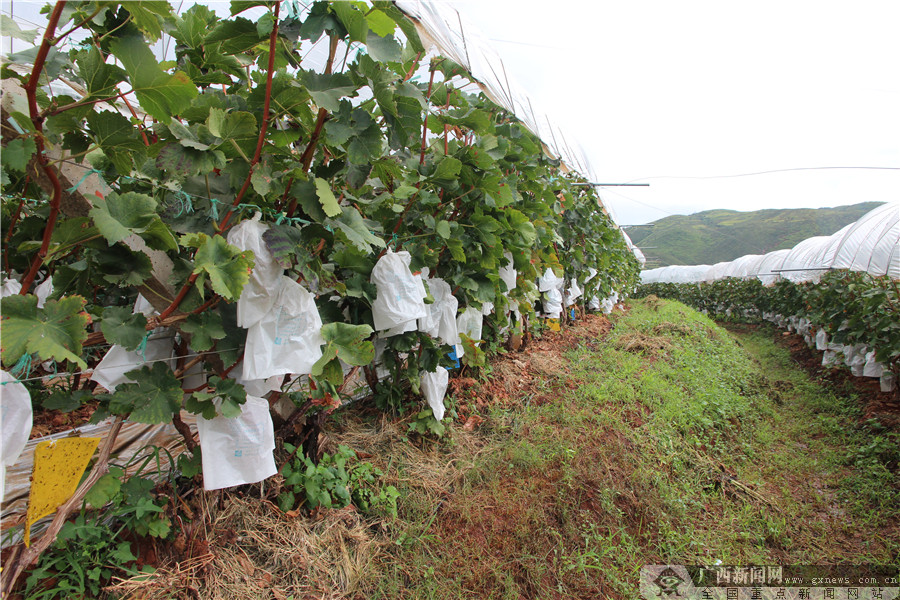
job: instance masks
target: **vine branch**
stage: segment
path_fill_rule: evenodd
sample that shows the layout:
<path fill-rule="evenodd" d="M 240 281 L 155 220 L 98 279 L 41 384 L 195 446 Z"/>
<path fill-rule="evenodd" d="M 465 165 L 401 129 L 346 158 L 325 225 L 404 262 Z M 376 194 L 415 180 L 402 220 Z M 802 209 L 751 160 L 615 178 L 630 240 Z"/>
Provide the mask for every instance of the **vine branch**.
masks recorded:
<path fill-rule="evenodd" d="M 54 7 L 49 18 L 48 23 L 29 78 L 24 88 L 26 94 L 29 110 L 29 115 L 35 127 L 37 134 L 35 138 L 36 152 L 34 156 L 49 180 L 53 189 L 50 204 L 50 211 L 44 231 L 41 246 L 32 261 L 31 267 L 22 280 L 21 295 L 28 294 L 46 255 L 59 212 L 62 195 L 62 186 L 56 173 L 50 166 L 44 153 L 45 149 L 43 133 L 43 121 L 38 108 L 36 94 L 39 80 L 50 49 L 53 43 L 53 37 L 66 1 L 60 0 Z"/>

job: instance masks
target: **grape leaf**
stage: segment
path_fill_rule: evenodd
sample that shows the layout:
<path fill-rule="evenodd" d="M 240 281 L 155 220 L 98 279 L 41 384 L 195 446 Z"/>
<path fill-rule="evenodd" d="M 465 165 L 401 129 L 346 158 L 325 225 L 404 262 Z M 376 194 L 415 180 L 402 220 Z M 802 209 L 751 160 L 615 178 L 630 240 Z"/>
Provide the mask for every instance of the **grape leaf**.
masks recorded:
<path fill-rule="evenodd" d="M 2 349 L 0 355 L 4 364 L 11 366 L 24 354 L 36 354 L 40 360 L 72 361 L 84 370 L 88 365 L 80 357 L 82 350 L 82 344 L 87 337 L 86 327 L 90 322 L 90 317 L 83 309 L 86 303 L 85 299 L 79 296 L 71 296 L 58 300 L 47 300 L 43 309 L 37 309 L 37 297 L 31 294 L 9 296 L 2 299 L 2 321 L 0 321 L 0 335 L 2 335 Z"/>
<path fill-rule="evenodd" d="M 347 31 L 351 40 L 364 43 L 369 30 L 366 17 L 359 9 L 350 2 L 337 2 L 330 5 L 332 9 Z"/>
<path fill-rule="evenodd" d="M 241 407 L 246 401 L 246 391 L 243 385 L 232 379 L 222 379 L 218 377 L 212 377 L 209 382 L 215 389 L 217 395 L 221 398 L 222 402 L 219 409 L 223 416 L 227 418 L 232 418 L 241 414 Z"/>
<path fill-rule="evenodd" d="M 88 390 L 76 390 L 73 392 L 69 390 L 56 389 L 51 395 L 42 402 L 41 406 L 47 410 L 58 410 L 64 413 L 71 412 L 81 407 L 83 402 L 92 399 L 93 395 Z"/>
<path fill-rule="evenodd" d="M 288 224 L 272 224 L 263 234 L 263 239 L 276 262 L 284 269 L 290 268 L 292 264 L 292 257 L 298 256 L 302 253 L 304 257 L 308 257 L 308 252 L 300 245 L 303 240 L 301 231 L 292 225 Z"/>
<path fill-rule="evenodd" d="M 304 71 L 301 76 L 301 81 L 317 106 L 324 108 L 332 112 L 337 112 L 340 108 L 339 103 L 341 98 L 350 96 L 355 93 L 356 88 L 349 76 L 339 73 L 329 75 L 316 73 L 311 71 Z"/>
<path fill-rule="evenodd" d="M 366 41 L 366 46 L 368 54 L 375 60 L 379 62 L 397 62 L 401 60 L 402 54 L 402 49 L 399 43 L 390 35 L 382 37 L 378 35 L 373 31 L 369 31 Z"/>
<path fill-rule="evenodd" d="M 132 35 L 115 38 L 111 43 L 112 53 L 120 60 L 129 76 L 140 105 L 152 116 L 163 123 L 168 123 L 171 117 L 177 115 L 190 106 L 191 100 L 199 94 L 197 88 L 187 75 L 181 71 L 170 74 L 163 71 L 149 46 L 141 35 Z"/>
<path fill-rule="evenodd" d="M 239 297 L 244 286 L 249 279 L 250 272 L 255 262 L 252 251 L 240 251 L 237 247 L 230 245 L 220 236 L 211 237 L 200 233 L 183 236 L 183 244 L 197 247 L 193 272 L 202 273 L 209 277 L 213 290 L 220 295 L 229 300 L 235 300 Z"/>
<path fill-rule="evenodd" d="M 18 138 L 10 141 L 0 154 L 0 160 L 4 167 L 20 172 L 24 172 L 28 163 L 36 150 L 36 146 L 34 140 L 30 138 Z"/>
<path fill-rule="evenodd" d="M 212 348 L 215 340 L 223 339 L 226 335 L 222 324 L 222 320 L 220 315 L 214 312 L 207 311 L 200 314 L 191 314 L 181 326 L 182 331 L 191 334 L 190 348 L 196 352 L 204 352 Z"/>
<path fill-rule="evenodd" d="M 376 227 L 381 228 L 375 222 L 366 222 L 355 208 L 346 206 L 339 218 L 326 221 L 326 224 L 340 229 L 351 243 L 363 252 L 368 253 L 372 252 L 372 247 L 385 248 L 385 241 L 370 230 Z"/>
<path fill-rule="evenodd" d="M 92 201 L 94 205 L 89 213 L 100 232 L 111 245 L 124 239 L 133 234 L 140 235 L 151 248 L 162 250 L 174 250 L 178 248 L 176 239 L 156 212 L 157 203 L 152 197 L 134 192 L 127 192 L 120 195 L 111 191 L 105 198 L 97 198 Z"/>
<path fill-rule="evenodd" d="M 116 65 L 106 63 L 99 50 L 93 46 L 85 52 L 80 53 L 76 60 L 76 64 L 79 69 L 79 74 L 85 83 L 88 94 L 84 100 L 113 96 L 118 94 L 117 84 L 123 81 L 127 75 L 125 71 Z"/>
<path fill-rule="evenodd" d="M 459 175 L 462 165 L 461 161 L 451 156 L 445 157 L 438 163 L 432 178 L 438 181 L 454 181 Z"/>
<path fill-rule="evenodd" d="M 130 414 L 129 420 L 142 423 L 155 424 L 167 423 L 171 421 L 174 413 L 180 409 L 183 393 L 180 382 L 169 367 L 164 362 L 157 362 L 149 366 L 145 366 L 125 373 L 134 383 L 123 383 L 118 386 L 110 401 L 110 411 L 114 414 Z"/>
<path fill-rule="evenodd" d="M 132 285 L 136 286 L 141 284 L 152 274 L 152 263 L 149 257 L 143 252 L 133 252 L 120 243 L 97 253 L 96 258 L 97 271 L 102 274 L 104 281 L 120 285 Z"/>
<path fill-rule="evenodd" d="M 323 210 L 328 217 L 335 217 L 342 212 L 341 206 L 339 205 L 329 184 L 326 180 L 317 177 L 315 180 L 316 193 Z"/>
<path fill-rule="evenodd" d="M 364 366 L 374 361 L 374 345 L 368 339 L 374 331 L 369 325 L 355 325 L 339 322 L 324 324 L 321 331 L 323 337 L 326 341 L 326 348 L 331 345 L 335 350 L 337 356 L 346 363 L 355 366 Z"/>
<path fill-rule="evenodd" d="M 208 420 L 217 417 L 217 410 L 213 400 L 218 396 L 214 393 L 210 393 L 201 391 L 197 391 L 192 393 L 185 401 L 185 410 L 193 414 L 197 414 Z"/>
<path fill-rule="evenodd" d="M 450 238 L 450 223 L 444 220 L 441 220 L 436 224 L 435 231 L 445 240 Z"/>
<path fill-rule="evenodd" d="M 155 41 L 159 39 L 162 29 L 162 24 L 166 18 L 170 16 L 172 12 L 172 7 L 166 0 L 142 0 L 139 2 L 132 2 L 124 5 L 131 15 L 136 26 L 144 32 L 150 41 Z"/>
<path fill-rule="evenodd" d="M 140 313 L 133 313 L 129 307 L 112 307 L 105 308 L 100 325 L 105 338 L 108 342 L 120 345 L 130 351 L 136 350 L 141 344 L 147 332 L 146 330 L 147 320 L 146 316 Z"/>
<path fill-rule="evenodd" d="M 145 147 L 139 136 L 137 131 L 125 117 L 115 112 L 106 111 L 88 113 L 87 121 L 93 140 L 113 163 L 121 175 L 129 175 L 134 167 L 134 159 L 145 155 Z"/>

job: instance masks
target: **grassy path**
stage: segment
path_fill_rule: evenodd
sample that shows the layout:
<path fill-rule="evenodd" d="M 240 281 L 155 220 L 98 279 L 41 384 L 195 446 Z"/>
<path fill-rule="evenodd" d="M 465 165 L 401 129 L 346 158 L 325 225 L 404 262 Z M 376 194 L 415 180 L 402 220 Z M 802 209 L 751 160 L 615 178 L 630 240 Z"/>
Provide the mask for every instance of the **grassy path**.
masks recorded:
<path fill-rule="evenodd" d="M 860 423 L 857 402 L 820 387 L 794 366 L 787 351 L 773 344 L 771 333 L 759 332 L 735 337 L 689 308 L 669 302 L 633 303 L 629 314 L 616 318 L 615 329 L 601 339 L 574 340 L 576 347 L 558 356 L 549 345 L 516 362 L 525 364 L 516 378 L 515 364 L 495 366 L 491 386 L 473 384 L 467 395 L 486 420 L 481 432 L 422 453 L 436 461 L 433 473 L 424 465 L 400 464 L 398 482 L 407 501 L 398 528 L 406 541 L 378 560 L 365 584 L 373 597 L 444 598 L 637 598 L 637 573 L 643 564 L 663 562 L 745 564 L 873 563 L 896 564 L 900 557 L 897 437 L 871 423 Z M 496 405 L 497 380 L 522 384 L 524 398 Z M 439 482 L 440 495 L 423 483 Z"/>
<path fill-rule="evenodd" d="M 235 531 L 239 536 L 211 546 L 217 572 L 237 574 L 207 582 L 203 597 L 289 598 L 530 599 L 573 598 L 635 600 L 640 568 L 647 563 L 724 564 L 896 563 L 900 561 L 900 485 L 897 466 L 900 453 L 897 434 L 863 421 L 856 400 L 823 388 L 797 367 L 766 329 L 736 336 L 682 304 L 645 299 L 609 320 L 591 316 L 574 328 L 533 341 L 525 352 L 503 355 L 481 377 L 454 380 L 451 411 L 457 422 L 440 441 L 411 435 L 407 421 L 392 421 L 370 412 L 342 413 L 329 447 L 347 444 L 385 473 L 381 483 L 394 485 L 400 492 L 398 517 L 364 518 L 350 508 L 323 513 L 317 521 L 284 519 L 278 512 L 234 500 L 215 529 Z M 269 583 L 247 586 L 245 572 L 268 574 Z M 265 513 L 268 534 L 255 535 L 256 513 Z"/>

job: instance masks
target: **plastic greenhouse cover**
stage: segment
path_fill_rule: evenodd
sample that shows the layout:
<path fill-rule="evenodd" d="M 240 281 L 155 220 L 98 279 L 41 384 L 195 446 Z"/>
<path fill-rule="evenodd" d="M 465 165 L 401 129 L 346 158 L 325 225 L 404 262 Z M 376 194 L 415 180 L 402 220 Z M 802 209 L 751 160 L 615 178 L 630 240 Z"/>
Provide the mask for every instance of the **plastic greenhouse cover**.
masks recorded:
<path fill-rule="evenodd" d="M 714 281 L 723 278 L 725 272 L 729 266 L 731 261 L 724 261 L 715 264 L 709 268 L 704 278 L 704 281 Z"/>
<path fill-rule="evenodd" d="M 730 277 L 745 278 L 750 274 L 752 269 L 761 261 L 764 255 L 746 255 L 736 259 L 730 263 L 729 267 L 725 270 L 724 277 Z"/>
<path fill-rule="evenodd" d="M 814 279 L 816 270 L 821 270 L 822 266 L 815 262 L 817 257 L 823 249 L 827 247 L 831 240 L 830 236 L 815 236 L 804 240 L 795 245 L 785 259 L 780 268 L 780 276 L 794 282 L 802 282 Z"/>
<path fill-rule="evenodd" d="M 895 279 L 900 278 L 900 199 L 883 205 L 869 212 L 849 227 L 835 247 L 833 261 L 825 266 L 834 268 L 868 272 L 873 275 L 888 275 Z"/>
<path fill-rule="evenodd" d="M 782 249 L 765 254 L 757 266 L 756 277 L 765 285 L 770 285 L 775 283 L 779 277 L 777 270 L 781 269 L 785 259 L 791 251 L 790 249 Z"/>

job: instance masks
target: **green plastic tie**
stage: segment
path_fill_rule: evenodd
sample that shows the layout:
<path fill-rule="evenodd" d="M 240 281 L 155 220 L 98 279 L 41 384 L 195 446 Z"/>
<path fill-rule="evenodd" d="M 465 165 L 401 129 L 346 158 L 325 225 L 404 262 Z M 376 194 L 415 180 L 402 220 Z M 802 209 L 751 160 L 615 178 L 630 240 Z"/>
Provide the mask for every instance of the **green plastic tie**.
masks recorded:
<path fill-rule="evenodd" d="M 143 361 L 145 362 L 147 361 L 146 356 L 146 348 L 152 331 L 148 331 L 143 338 L 141 342 L 136 351 L 140 351 Z"/>
<path fill-rule="evenodd" d="M 31 354 L 23 354 L 9 372 L 12 375 L 18 379 L 27 378 L 32 368 L 32 359 Z"/>
<path fill-rule="evenodd" d="M 103 172 L 93 168 L 85 172 L 80 181 L 73 186 L 67 189 L 67 192 L 72 193 L 76 192 L 78 189 L 91 174 L 97 174 L 102 182 L 102 178 Z"/>
<path fill-rule="evenodd" d="M 219 221 L 219 216 L 217 206 L 218 200 L 214 198 L 209 198 L 210 202 L 210 217 L 212 220 Z"/>
<path fill-rule="evenodd" d="M 175 218 L 182 216 L 182 214 L 190 214 L 194 212 L 194 210 L 191 199 L 191 196 L 182 190 L 174 191 L 175 198 L 179 201 L 180 207 L 179 211 Z"/>

